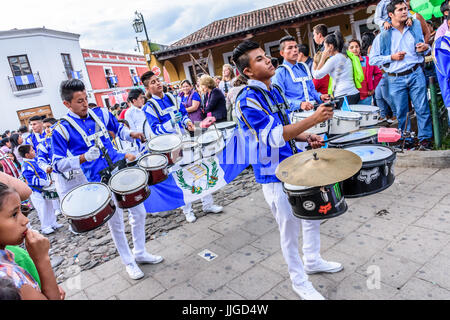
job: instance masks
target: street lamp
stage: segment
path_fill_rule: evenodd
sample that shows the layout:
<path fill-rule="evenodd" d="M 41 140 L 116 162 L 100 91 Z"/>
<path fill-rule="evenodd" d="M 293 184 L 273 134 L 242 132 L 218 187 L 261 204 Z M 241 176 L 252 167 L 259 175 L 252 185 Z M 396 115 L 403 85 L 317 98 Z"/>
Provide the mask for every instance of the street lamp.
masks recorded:
<path fill-rule="evenodd" d="M 150 42 L 147 31 L 144 19 L 142 14 L 136 11 L 135 14 L 135 18 L 132 25 L 136 33 L 141 33 L 139 32 L 145 31 L 146 39 L 147 43 L 150 49 Z"/>

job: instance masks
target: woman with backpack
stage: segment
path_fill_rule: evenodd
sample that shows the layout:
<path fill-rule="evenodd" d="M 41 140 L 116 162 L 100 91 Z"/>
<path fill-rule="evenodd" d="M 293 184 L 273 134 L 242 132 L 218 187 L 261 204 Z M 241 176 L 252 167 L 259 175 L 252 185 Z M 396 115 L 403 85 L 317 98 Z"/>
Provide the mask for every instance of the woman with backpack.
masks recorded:
<path fill-rule="evenodd" d="M 330 78 L 329 94 L 340 100 L 337 107 L 341 108 L 346 96 L 349 105 L 358 104 L 360 100 L 360 93 L 357 87 L 358 81 L 360 86 L 362 70 L 361 65 L 354 65 L 355 61 L 350 58 L 348 53 L 343 52 L 344 42 L 341 32 L 337 31 L 325 37 L 324 44 L 325 49 L 323 52 L 320 60 L 318 63 L 314 62 L 312 74 L 315 79 L 320 79 L 330 74 L 331 80 Z M 357 82 L 355 82 L 355 71 L 357 71 Z"/>

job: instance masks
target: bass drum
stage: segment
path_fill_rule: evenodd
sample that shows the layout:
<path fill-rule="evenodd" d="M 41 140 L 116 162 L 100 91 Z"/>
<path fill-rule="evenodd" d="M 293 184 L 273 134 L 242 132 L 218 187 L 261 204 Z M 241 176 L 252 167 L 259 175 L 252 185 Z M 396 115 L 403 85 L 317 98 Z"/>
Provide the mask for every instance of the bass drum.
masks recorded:
<path fill-rule="evenodd" d="M 283 184 L 283 188 L 288 197 L 289 203 L 291 204 L 294 216 L 301 219 L 312 220 L 321 220 L 336 217 L 346 212 L 348 208 L 341 190 L 342 190 L 342 184 L 338 183 L 331 185 L 320 187 L 312 187 L 296 186 L 284 183 Z"/>
<path fill-rule="evenodd" d="M 359 144 L 378 144 L 378 134 L 379 128 L 372 128 L 360 130 L 356 132 L 350 133 L 334 140 L 329 142 L 328 145 L 331 148 L 344 148 L 352 145 Z"/>
<path fill-rule="evenodd" d="M 112 198 L 110 190 L 106 184 L 100 183 L 88 183 L 77 186 L 66 194 L 61 202 L 61 212 L 67 219 L 73 230 L 78 233 L 84 233 L 99 228 L 109 220 L 114 214 L 116 210 L 116 207 Z"/>
<path fill-rule="evenodd" d="M 393 184 L 395 179 L 394 170 L 394 163 L 396 158 L 396 154 L 392 148 L 380 145 L 355 145 L 343 149 L 356 153 L 362 160 L 362 167 L 358 173 L 344 181 L 343 186 L 344 195 L 349 198 L 354 198 L 366 196 L 380 192 L 388 188 Z"/>

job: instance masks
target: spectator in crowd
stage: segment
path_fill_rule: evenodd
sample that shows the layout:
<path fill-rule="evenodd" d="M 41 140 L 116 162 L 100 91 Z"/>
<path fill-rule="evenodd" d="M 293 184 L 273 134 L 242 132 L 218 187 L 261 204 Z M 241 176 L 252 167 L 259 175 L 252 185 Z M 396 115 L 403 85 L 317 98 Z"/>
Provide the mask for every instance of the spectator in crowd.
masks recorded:
<path fill-rule="evenodd" d="M 392 25 L 390 32 L 382 33 L 375 38 L 370 55 L 370 59 L 374 65 L 383 66 L 388 74 L 389 90 L 391 96 L 391 100 L 396 110 L 398 121 L 398 128 L 403 131 L 410 130 L 410 126 L 407 122 L 408 104 L 410 98 L 414 106 L 418 127 L 418 136 L 421 150 L 431 150 L 431 146 L 432 131 L 431 118 L 427 94 L 426 82 L 424 73 L 421 67 L 424 61 L 424 55 L 428 54 L 431 49 L 429 45 L 424 42 L 423 34 L 418 34 L 417 31 L 420 27 L 420 23 L 415 19 L 411 28 L 406 25 L 408 19 L 408 8 L 406 4 L 403 0 L 394 0 L 388 4 L 387 9 Z M 414 144 L 412 138 L 407 138 L 405 142 L 406 148 L 414 148 Z"/>
<path fill-rule="evenodd" d="M 116 104 L 113 105 L 111 109 L 112 109 L 112 114 L 117 118 L 119 115 L 121 111 L 120 106 L 120 105 L 116 103 Z"/>
<path fill-rule="evenodd" d="M 447 31 L 444 36 L 442 36 L 438 39 L 437 39 L 433 49 L 433 55 L 435 59 L 435 64 L 437 78 L 439 82 L 440 87 L 444 104 L 447 107 L 449 115 L 449 124 L 450 122 L 450 44 L 450 31 Z M 450 15 L 446 15 L 446 19 L 447 24 L 450 28 Z"/>
<path fill-rule="evenodd" d="M 11 146 L 10 138 L 6 137 L 0 141 L 0 150 L 5 153 L 12 153 Z"/>
<path fill-rule="evenodd" d="M 352 39 L 349 43 L 348 50 L 360 59 L 364 74 L 364 80 L 361 85 L 360 92 L 360 100 L 359 104 L 372 105 L 374 93 L 376 88 L 382 77 L 382 73 L 380 69 L 375 66 L 371 66 L 369 62 L 369 57 L 361 54 L 361 45 L 360 41 L 356 39 Z"/>
<path fill-rule="evenodd" d="M 310 50 L 308 45 L 304 44 L 299 44 L 298 47 L 298 51 L 299 53 L 297 62 L 302 62 L 306 64 L 309 67 L 310 71 L 311 72 L 312 72 L 313 62 L 313 60 L 309 55 Z"/>
<path fill-rule="evenodd" d="M 248 82 L 248 81 L 244 76 L 240 75 L 239 75 L 232 80 L 232 86 L 233 86 L 230 90 L 227 96 L 227 99 L 231 105 L 231 115 L 228 116 L 229 119 L 233 121 L 238 122 L 238 120 L 237 116 L 235 112 L 235 107 L 236 99 L 240 91 L 247 86 Z M 276 59 L 278 63 L 278 58 L 273 58 L 271 59 Z"/>
<path fill-rule="evenodd" d="M 327 75 L 329 75 L 332 79 L 332 86 L 330 94 L 332 93 L 335 98 L 340 100 L 338 107 L 339 109 L 342 105 L 346 96 L 348 104 L 358 104 L 360 100 L 360 95 L 359 91 L 356 87 L 354 77 L 352 60 L 343 52 L 344 40 L 340 32 L 336 30 L 336 32 L 327 36 L 324 41 L 325 50 L 322 53 L 320 61 L 318 63 L 314 62 L 312 75 L 316 79 L 321 79 Z"/>
<path fill-rule="evenodd" d="M 20 134 L 14 133 L 16 134 L 11 135 L 10 140 L 11 144 L 11 148 L 12 152 L 14 155 L 17 162 L 16 164 L 19 170 L 21 169 L 21 164 L 23 160 L 18 151 L 18 147 L 24 143 L 24 140 Z"/>
<path fill-rule="evenodd" d="M 429 43 L 430 39 L 430 30 L 428 25 L 426 21 L 420 13 L 417 13 L 412 10 L 410 4 L 410 0 L 405 0 L 406 5 L 407 3 L 408 9 L 410 14 L 413 19 L 417 19 L 420 23 L 424 39 L 425 43 Z"/>
<path fill-rule="evenodd" d="M 217 87 L 219 87 L 220 84 L 222 80 L 222 77 L 220 76 L 214 76 L 214 78 L 213 78 L 215 82 Z"/>
<path fill-rule="evenodd" d="M 30 135 L 28 126 L 24 126 L 26 125 L 22 126 L 18 129 L 19 134 L 22 136 L 22 137 L 24 141 L 28 138 L 29 134 Z"/>
<path fill-rule="evenodd" d="M 57 284 L 56 279 L 51 266 L 49 254 L 50 244 L 49 240 L 39 233 L 27 228 L 29 222 L 28 218 L 23 215 L 20 209 L 21 200 L 19 195 L 16 190 L 3 183 L 0 183 L 0 278 L 9 277 L 18 289 L 23 300 L 39 300 L 43 299 L 60 300 L 64 297 Z M 41 288 L 36 280 L 24 269 L 17 264 L 14 260 L 14 256 L 10 251 L 6 249 L 7 245 L 20 245 L 24 240 L 27 250 L 37 269 L 41 283 Z"/>
<path fill-rule="evenodd" d="M 448 30 L 449 32 L 449 27 L 446 18 L 448 16 L 450 12 L 449 1 L 447 0 L 441 4 L 440 10 L 444 16 L 444 21 L 441 26 L 437 29 L 435 36 L 435 40 L 436 40 L 445 35 Z"/>
<path fill-rule="evenodd" d="M 235 73 L 233 67 L 229 64 L 224 64 L 222 70 L 222 79 L 219 84 L 218 86 L 225 96 L 226 96 L 229 90 L 232 86 L 231 82 L 234 77 L 235 77 Z"/>
<path fill-rule="evenodd" d="M 200 86 L 202 90 L 205 94 L 205 108 L 204 112 L 206 117 L 210 113 L 216 118 L 216 122 L 221 122 L 227 120 L 227 113 L 225 97 L 221 90 L 217 88 L 215 82 L 213 78 L 207 75 L 203 75 L 200 79 Z"/>
<path fill-rule="evenodd" d="M 317 52 L 314 57 L 313 61 L 317 64 L 320 62 L 322 54 L 324 50 L 324 44 L 325 38 L 328 34 L 328 30 L 327 26 L 323 24 L 318 24 L 313 29 L 313 37 L 314 41 L 318 47 L 317 48 Z M 325 75 L 324 77 L 319 79 L 314 77 L 313 82 L 316 90 L 322 94 L 328 94 L 329 80 L 329 75 Z"/>
<path fill-rule="evenodd" d="M 121 105 L 121 109 L 118 119 L 120 120 L 124 120 L 125 118 L 125 114 L 129 108 L 130 106 L 130 102 L 126 101 L 128 102 L 122 102 Z"/>
<path fill-rule="evenodd" d="M 186 79 L 181 82 L 181 90 L 180 94 L 181 102 L 184 106 L 188 114 L 189 119 L 195 124 L 195 122 L 199 122 L 203 120 L 203 117 L 201 105 L 201 98 L 198 92 L 195 91 L 193 86 L 191 82 Z"/>
<path fill-rule="evenodd" d="M 269 58 L 271 59 L 271 62 L 275 69 L 277 69 L 279 65 L 279 61 L 278 58 L 274 57 Z"/>

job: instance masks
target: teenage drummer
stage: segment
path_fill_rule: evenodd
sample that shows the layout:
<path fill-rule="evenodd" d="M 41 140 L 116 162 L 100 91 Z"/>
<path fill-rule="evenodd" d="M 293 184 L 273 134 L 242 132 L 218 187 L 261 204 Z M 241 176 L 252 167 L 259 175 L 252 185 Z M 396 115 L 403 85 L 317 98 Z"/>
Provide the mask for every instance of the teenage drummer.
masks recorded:
<path fill-rule="evenodd" d="M 132 141 L 132 139 L 144 139 L 143 133 L 131 132 L 124 126 L 120 126 L 115 117 L 105 108 L 99 108 L 89 109 L 86 91 L 84 83 L 76 78 L 61 82 L 60 92 L 64 105 L 70 110 L 53 132 L 52 136 L 53 154 L 53 167 L 60 172 L 81 169 L 89 182 L 98 182 L 102 180 L 101 171 L 109 166 L 107 156 L 114 163 L 120 160 L 135 161 L 135 155 L 119 153 L 115 150 L 109 136 L 108 131 L 112 132 L 123 140 Z M 129 209 L 129 219 L 131 226 L 132 238 L 134 246 L 132 254 L 125 233 L 123 217 L 123 210 L 116 204 L 116 212 L 108 221 L 108 225 L 115 244 L 122 261 L 126 266 L 126 270 L 131 279 L 141 279 L 145 275 L 136 263 L 144 263 L 155 264 L 164 261 L 162 257 L 147 253 L 145 247 L 145 219 L 147 214 L 143 203 Z M 71 156 L 67 156 L 70 151 Z"/>
<path fill-rule="evenodd" d="M 195 128 L 193 122 L 189 119 L 186 109 L 182 103 L 179 107 L 179 111 L 169 113 L 168 110 L 177 110 L 177 101 L 169 94 L 163 93 L 163 87 L 157 75 L 150 71 L 142 75 L 141 79 L 146 89 L 152 96 L 143 108 L 150 126 L 154 135 L 158 135 L 170 133 L 181 133 L 181 130 L 186 129 L 193 132 Z M 203 211 L 206 213 L 219 213 L 223 211 L 223 207 L 214 204 L 213 195 L 208 195 L 202 198 Z M 196 217 L 192 209 L 192 203 L 188 203 L 183 208 L 183 212 L 188 222 L 194 222 Z"/>
<path fill-rule="evenodd" d="M 276 70 L 273 82 L 282 88 L 290 106 L 290 111 L 305 111 L 314 109 L 313 103 L 321 103 L 331 98 L 328 94 L 322 94 L 316 91 L 310 69 L 304 62 L 298 62 L 299 51 L 297 42 L 293 36 L 285 36 L 279 41 L 280 49 L 280 54 L 284 59 L 283 63 Z"/>
<path fill-rule="evenodd" d="M 275 170 L 280 162 L 298 152 L 294 141 L 307 141 L 314 149 L 323 146 L 323 139 L 317 135 L 304 133 L 308 129 L 319 123 L 330 119 L 333 115 L 332 109 L 322 105 L 317 110 L 312 116 L 294 124 L 289 124 L 288 102 L 284 100 L 281 93 L 271 84 L 271 79 L 276 72 L 270 60 L 257 43 L 247 40 L 236 47 L 233 52 L 233 60 L 240 73 L 250 79 L 247 85 L 261 88 L 261 91 L 246 86 L 238 97 L 235 108 L 242 128 L 250 141 L 249 157 L 258 160 L 252 164 L 255 174 L 256 182 L 261 183 L 264 196 L 279 226 L 282 253 L 287 264 L 294 291 L 302 298 L 307 300 L 320 299 L 325 299 L 312 285 L 308 278 L 307 274 L 322 272 L 339 272 L 343 267 L 340 263 L 326 261 L 320 257 L 320 220 L 302 220 L 294 216 L 288 199 L 282 188 L 282 184 L 275 174 Z M 301 226 L 303 231 L 303 241 L 304 265 L 299 255 L 298 240 Z M 284 104 L 286 108 L 273 109 L 280 104 Z M 265 96 L 272 101 L 267 101 Z"/>

